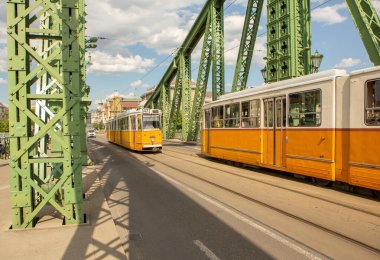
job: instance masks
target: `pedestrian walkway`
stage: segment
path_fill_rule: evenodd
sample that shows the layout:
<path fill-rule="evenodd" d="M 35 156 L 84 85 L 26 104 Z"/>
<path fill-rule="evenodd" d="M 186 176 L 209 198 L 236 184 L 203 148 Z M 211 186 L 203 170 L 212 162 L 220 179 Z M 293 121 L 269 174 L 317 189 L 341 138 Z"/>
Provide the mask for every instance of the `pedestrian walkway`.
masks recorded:
<path fill-rule="evenodd" d="M 87 220 L 86 224 L 79 225 L 62 226 L 62 220 L 58 214 L 52 208 L 46 207 L 35 228 L 26 230 L 10 230 L 11 220 L 10 195 L 9 184 L 9 160 L 0 160 L 0 206 L 2 209 L 2 215 L 0 219 L 0 242 L 1 246 L 0 255 L 0 259 L 71 259 L 126 259 L 126 253 L 124 251 L 108 206 L 102 190 L 101 184 L 98 178 L 98 168 L 95 166 L 85 167 L 83 171 L 83 180 L 84 190 L 86 197 L 84 204 Z"/>

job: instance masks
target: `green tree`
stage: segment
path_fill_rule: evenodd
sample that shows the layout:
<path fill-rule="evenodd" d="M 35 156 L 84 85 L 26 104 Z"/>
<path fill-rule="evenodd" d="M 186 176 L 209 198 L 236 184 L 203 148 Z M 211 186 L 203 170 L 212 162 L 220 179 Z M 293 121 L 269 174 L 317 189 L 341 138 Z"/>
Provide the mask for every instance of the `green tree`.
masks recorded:
<path fill-rule="evenodd" d="M 4 117 L 4 119 L 0 120 L 0 132 L 9 132 L 9 119 L 8 112 L 7 112 Z"/>
<path fill-rule="evenodd" d="M 98 127 L 99 130 L 104 130 L 105 126 L 103 122 L 101 120 L 98 124 L 99 129 Z"/>

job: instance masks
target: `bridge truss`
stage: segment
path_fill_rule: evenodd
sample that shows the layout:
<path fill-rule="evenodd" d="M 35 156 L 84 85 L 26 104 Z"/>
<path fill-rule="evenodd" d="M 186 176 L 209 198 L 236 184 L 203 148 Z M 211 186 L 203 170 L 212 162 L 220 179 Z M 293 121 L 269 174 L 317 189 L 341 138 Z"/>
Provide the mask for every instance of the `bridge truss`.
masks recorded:
<path fill-rule="evenodd" d="M 198 137 L 202 115 L 202 109 L 208 84 L 209 72 L 212 67 L 212 99 L 215 100 L 224 93 L 224 57 L 223 6 L 225 1 L 219 0 L 208 0 L 167 70 L 145 105 L 147 107 L 155 107 L 163 109 L 163 130 L 165 138 L 173 138 L 176 129 L 178 116 L 182 110 L 182 139 L 186 141 L 195 141 Z M 267 53 L 265 70 L 265 78 L 268 83 L 309 74 L 313 71 L 311 59 L 310 0 L 267 0 Z M 245 19 L 235 71 L 231 92 L 245 90 L 247 83 L 264 0 L 248 0 Z M 371 60 L 374 65 L 380 65 L 380 25 L 379 18 L 370 0 L 346 0 L 349 9 Z M 201 58 L 198 73 L 194 98 L 191 98 L 191 76 L 190 69 L 191 53 L 203 35 L 204 37 Z M 176 80 L 174 95 L 170 98 L 170 82 L 175 78 Z"/>
<path fill-rule="evenodd" d="M 84 0 L 39 0 L 33 1 L 7 0 L 7 27 L 9 103 L 10 138 L 10 181 L 12 216 L 12 228 L 16 229 L 33 227 L 42 208 L 49 204 L 62 214 L 63 220 L 66 224 L 76 224 L 84 222 L 82 182 L 82 163 L 87 160 L 85 126 L 85 110 L 89 103 L 88 88 L 85 83 L 85 77 Z"/>

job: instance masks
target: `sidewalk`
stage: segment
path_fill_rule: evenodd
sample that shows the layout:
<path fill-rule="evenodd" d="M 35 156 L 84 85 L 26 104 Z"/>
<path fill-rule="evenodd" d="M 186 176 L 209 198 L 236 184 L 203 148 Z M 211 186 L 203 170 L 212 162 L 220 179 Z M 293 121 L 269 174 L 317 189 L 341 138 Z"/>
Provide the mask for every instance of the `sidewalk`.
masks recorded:
<path fill-rule="evenodd" d="M 126 255 L 124 251 L 107 203 L 103 193 L 101 185 L 97 175 L 98 168 L 95 166 L 85 167 L 83 171 L 83 183 L 86 196 L 84 203 L 85 212 L 87 216 L 87 223 L 82 225 L 62 226 L 62 221 L 59 215 L 50 208 L 45 206 L 44 211 L 47 215 L 43 216 L 39 221 L 35 228 L 26 230 L 9 230 L 11 223 L 10 192 L 9 189 L 9 168 L 8 161 L 0 160 L 0 205 L 2 212 L 0 219 L 0 259 L 97 259 L 126 259 Z"/>

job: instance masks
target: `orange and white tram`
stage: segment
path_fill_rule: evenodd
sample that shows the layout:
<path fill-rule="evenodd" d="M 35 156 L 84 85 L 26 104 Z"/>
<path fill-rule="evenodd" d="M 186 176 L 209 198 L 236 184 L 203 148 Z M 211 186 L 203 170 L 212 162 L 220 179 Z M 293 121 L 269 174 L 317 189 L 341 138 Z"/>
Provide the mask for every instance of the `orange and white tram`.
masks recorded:
<path fill-rule="evenodd" d="M 157 151 L 162 149 L 162 141 L 161 118 L 161 111 L 157 109 L 151 109 L 146 108 L 142 109 L 133 110 L 121 113 L 116 117 L 110 120 L 106 123 L 107 141 L 114 143 L 132 150 L 141 151 Z"/>
<path fill-rule="evenodd" d="M 380 185 L 380 66 L 349 73 L 343 70 L 331 70 L 274 83 L 221 96 L 218 100 L 204 106 L 204 119 L 201 139 L 202 143 L 202 153 L 209 156 L 313 177 L 319 180 L 338 181 L 375 190 L 379 195 Z"/>

